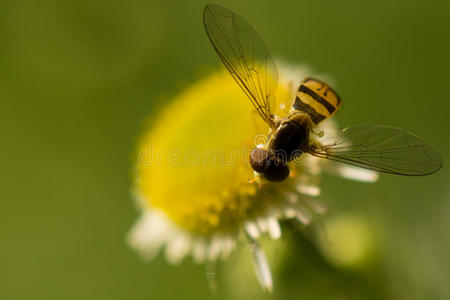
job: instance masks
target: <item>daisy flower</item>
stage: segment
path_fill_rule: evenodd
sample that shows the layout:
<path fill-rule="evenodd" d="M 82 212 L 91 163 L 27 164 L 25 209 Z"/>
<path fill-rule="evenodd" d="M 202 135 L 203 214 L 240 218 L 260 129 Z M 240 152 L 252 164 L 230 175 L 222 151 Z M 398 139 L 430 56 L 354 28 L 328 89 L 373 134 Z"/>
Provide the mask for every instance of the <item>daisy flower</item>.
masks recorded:
<path fill-rule="evenodd" d="M 282 235 L 280 220 L 288 220 L 307 226 L 315 214 L 326 214 L 327 206 L 320 201 L 320 174 L 326 172 L 352 179 L 371 182 L 377 180 L 377 173 L 344 165 L 339 165 L 306 154 L 290 164 L 291 172 L 288 178 L 281 182 L 268 182 L 254 179 L 255 175 L 248 161 L 249 154 L 256 145 L 265 143 L 269 126 L 255 113 L 254 108 L 229 74 L 222 70 L 203 78 L 175 97 L 158 116 L 151 116 L 152 127 L 142 135 L 135 157 L 133 194 L 141 214 L 128 235 L 128 244 L 146 260 L 150 260 L 163 251 L 169 263 L 176 264 L 189 255 L 198 263 L 213 262 L 220 259 L 225 260 L 233 250 L 240 239 L 247 240 L 252 254 L 256 276 L 263 289 L 270 292 L 273 288 L 271 271 L 265 254 L 257 241 L 263 234 L 273 239 L 279 239 Z M 299 81 L 308 75 L 303 69 L 281 64 L 279 70 L 279 84 L 275 96 L 278 101 L 275 113 L 290 110 Z M 326 134 L 323 138 L 338 134 L 335 121 L 326 120 L 313 130 Z"/>

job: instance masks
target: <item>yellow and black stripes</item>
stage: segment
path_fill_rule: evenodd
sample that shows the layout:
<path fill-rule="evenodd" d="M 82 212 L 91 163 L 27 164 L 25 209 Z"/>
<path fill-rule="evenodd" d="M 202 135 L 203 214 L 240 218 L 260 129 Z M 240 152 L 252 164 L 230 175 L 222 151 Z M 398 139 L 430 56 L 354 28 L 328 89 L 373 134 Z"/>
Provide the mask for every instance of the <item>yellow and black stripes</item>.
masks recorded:
<path fill-rule="evenodd" d="M 293 105 L 294 109 L 305 112 L 309 115 L 312 121 L 316 124 L 320 123 L 323 120 L 332 116 L 340 107 L 342 103 L 338 95 L 333 89 L 323 82 L 309 77 L 303 80 L 298 90 L 296 98 Z"/>

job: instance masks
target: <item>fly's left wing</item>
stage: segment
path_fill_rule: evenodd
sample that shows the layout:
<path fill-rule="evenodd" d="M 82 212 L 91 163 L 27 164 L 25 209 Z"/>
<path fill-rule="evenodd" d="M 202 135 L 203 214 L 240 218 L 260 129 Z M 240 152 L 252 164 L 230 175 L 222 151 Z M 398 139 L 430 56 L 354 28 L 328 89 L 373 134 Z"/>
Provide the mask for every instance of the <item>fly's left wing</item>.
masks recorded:
<path fill-rule="evenodd" d="M 211 3 L 205 7 L 203 18 L 205 28 L 208 36 L 213 46 L 221 60 L 232 76 L 248 97 L 261 117 L 273 128 L 272 111 L 275 104 L 274 93 L 276 89 L 278 80 L 278 73 L 275 63 L 266 46 L 263 40 L 251 24 L 238 14 L 222 5 Z"/>
<path fill-rule="evenodd" d="M 323 142 L 322 145 L 312 145 L 308 152 L 314 156 L 344 163 L 380 172 L 402 175 L 417 176 L 421 176 L 431 174 L 439 170 L 443 164 L 441 157 L 435 149 L 421 138 L 405 130 L 388 126 L 365 126 L 364 125 L 350 127 L 343 130 L 341 135 Z"/>

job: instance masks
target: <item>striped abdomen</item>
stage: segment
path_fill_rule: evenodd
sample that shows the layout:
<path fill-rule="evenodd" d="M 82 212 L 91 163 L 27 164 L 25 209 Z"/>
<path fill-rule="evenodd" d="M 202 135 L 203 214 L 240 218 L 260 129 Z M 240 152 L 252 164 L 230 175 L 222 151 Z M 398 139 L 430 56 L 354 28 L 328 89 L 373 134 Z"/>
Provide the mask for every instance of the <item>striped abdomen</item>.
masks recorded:
<path fill-rule="evenodd" d="M 341 107 L 342 103 L 338 95 L 332 88 L 322 81 L 308 77 L 303 80 L 298 90 L 296 98 L 293 105 L 294 109 L 307 113 L 315 124 L 319 123 L 323 120 L 330 117 Z"/>

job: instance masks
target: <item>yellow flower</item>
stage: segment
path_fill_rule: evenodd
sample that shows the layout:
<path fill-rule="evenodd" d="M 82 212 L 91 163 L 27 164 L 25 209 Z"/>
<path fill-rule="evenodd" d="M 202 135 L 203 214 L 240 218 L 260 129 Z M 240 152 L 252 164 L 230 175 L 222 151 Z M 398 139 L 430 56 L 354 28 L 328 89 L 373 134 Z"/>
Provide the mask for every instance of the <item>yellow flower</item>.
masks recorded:
<path fill-rule="evenodd" d="M 248 155 L 257 144 L 264 143 L 268 127 L 255 112 L 250 102 L 228 73 L 223 70 L 199 81 L 176 97 L 158 116 L 152 116 L 153 127 L 143 135 L 136 156 L 134 192 L 142 214 L 128 236 L 130 245 L 146 259 L 152 259 L 163 247 L 169 263 L 177 263 L 190 253 L 196 262 L 214 261 L 219 258 L 226 258 L 233 249 L 242 231 L 248 238 L 253 255 L 257 277 L 264 289 L 270 291 L 272 287 L 271 272 L 264 253 L 257 243 L 259 236 L 266 233 L 275 240 L 281 236 L 279 220 L 290 219 L 306 225 L 310 223 L 313 213 L 324 214 L 327 207 L 316 198 L 320 195 L 319 176 L 322 170 L 328 170 L 336 174 L 356 179 L 370 181 L 376 180 L 376 174 L 369 171 L 359 170 L 349 167 L 337 167 L 305 154 L 292 168 L 289 178 L 280 183 L 254 182 L 254 174 L 248 162 Z M 289 109 L 300 80 L 309 74 L 281 65 L 279 85 L 276 94 L 277 102 L 276 113 Z M 324 121 L 317 130 L 323 130 L 327 136 L 337 134 L 333 121 Z"/>

